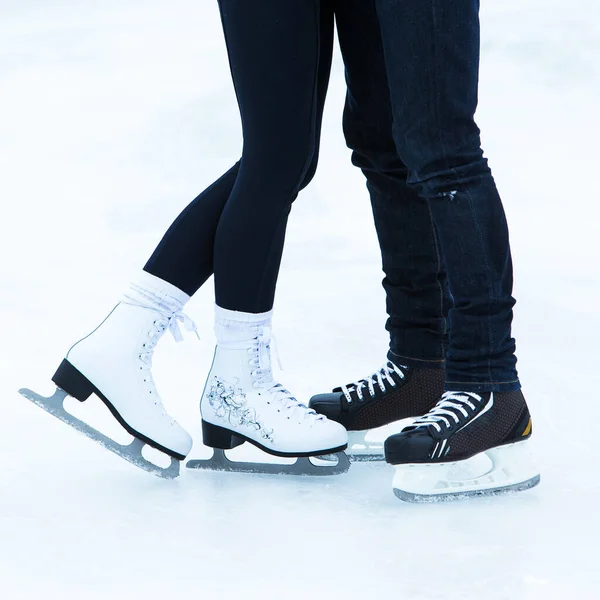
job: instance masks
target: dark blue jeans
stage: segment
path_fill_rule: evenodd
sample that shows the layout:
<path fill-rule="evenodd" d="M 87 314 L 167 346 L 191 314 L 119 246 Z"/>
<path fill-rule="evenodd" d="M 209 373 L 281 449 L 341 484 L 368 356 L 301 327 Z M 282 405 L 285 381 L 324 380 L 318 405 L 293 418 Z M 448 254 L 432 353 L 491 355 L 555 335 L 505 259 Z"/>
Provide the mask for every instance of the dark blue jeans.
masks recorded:
<path fill-rule="evenodd" d="M 441 365 L 445 357 L 447 389 L 478 391 L 508 391 L 520 388 L 516 370 L 515 343 L 511 336 L 512 308 L 512 268 L 506 217 L 490 170 L 481 150 L 479 130 L 473 119 L 477 103 L 480 40 L 478 0 L 331 0 L 337 19 L 340 42 L 346 66 L 348 93 L 344 122 L 346 138 L 353 151 L 353 161 L 367 177 L 382 254 L 391 340 L 390 356 L 399 363 Z"/>

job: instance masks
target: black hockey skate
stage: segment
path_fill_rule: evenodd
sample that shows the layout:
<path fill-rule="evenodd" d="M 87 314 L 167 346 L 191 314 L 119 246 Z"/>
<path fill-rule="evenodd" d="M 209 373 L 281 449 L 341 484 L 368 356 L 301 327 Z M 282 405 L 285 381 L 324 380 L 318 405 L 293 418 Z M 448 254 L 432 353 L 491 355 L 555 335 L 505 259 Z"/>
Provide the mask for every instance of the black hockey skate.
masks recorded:
<path fill-rule="evenodd" d="M 310 408 L 345 426 L 349 433 L 348 456 L 352 461 L 373 461 L 384 460 L 383 441 L 387 435 L 401 430 L 410 420 L 427 412 L 434 406 L 444 389 L 444 370 L 440 368 L 429 368 L 400 366 L 388 360 L 384 367 L 367 378 L 336 388 L 330 393 L 315 395 L 310 401 Z M 383 437 L 379 431 L 380 441 L 370 441 L 371 437 L 377 439 L 377 428 L 384 428 Z"/>
<path fill-rule="evenodd" d="M 397 467 L 392 488 L 399 499 L 412 502 L 423 502 L 477 495 L 485 495 L 508 491 L 519 491 L 533 487 L 539 483 L 540 476 L 532 458 L 529 446 L 532 429 L 531 417 L 521 390 L 511 392 L 497 393 L 445 392 L 434 408 L 400 433 L 389 437 L 384 444 L 386 461 Z"/>

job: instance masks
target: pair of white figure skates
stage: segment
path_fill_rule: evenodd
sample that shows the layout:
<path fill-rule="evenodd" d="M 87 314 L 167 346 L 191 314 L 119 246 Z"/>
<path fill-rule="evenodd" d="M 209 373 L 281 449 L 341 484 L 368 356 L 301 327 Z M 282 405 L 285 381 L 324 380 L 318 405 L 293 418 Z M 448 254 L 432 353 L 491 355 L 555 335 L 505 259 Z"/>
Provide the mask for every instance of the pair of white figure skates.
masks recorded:
<path fill-rule="evenodd" d="M 518 399 L 510 402 L 515 424 L 487 436 L 481 451 L 470 452 L 464 432 L 472 420 L 485 424 L 493 414 L 488 395 L 443 397 L 432 404 L 440 372 L 433 375 L 390 363 L 370 378 L 313 398 L 310 407 L 300 402 L 274 379 L 271 364 L 271 314 L 240 313 L 217 308 L 215 328 L 218 346 L 200 403 L 204 444 L 215 449 L 211 460 L 189 460 L 187 467 L 260 473 L 310 475 L 329 475 L 345 473 L 351 465 L 344 451 L 349 443 L 346 427 L 362 438 L 365 429 L 429 412 L 405 432 L 387 439 L 385 450 L 388 462 L 397 465 L 393 491 L 403 500 L 416 501 L 531 487 L 540 481 L 526 446 L 532 430 L 526 405 Z M 178 341 L 181 337 L 179 323 L 189 330 L 196 330 L 192 322 L 182 311 L 189 296 L 169 284 L 145 272 L 95 330 L 72 347 L 52 378 L 58 389 L 49 399 L 23 388 L 22 395 L 138 467 L 164 478 L 178 477 L 180 464 L 192 448 L 192 437 L 165 411 L 151 373 L 153 351 L 160 337 L 169 329 Z M 63 404 L 67 394 L 83 402 L 95 393 L 135 440 L 125 447 L 64 410 Z M 235 462 L 228 459 L 224 452 L 248 441 L 272 456 L 297 458 L 293 464 Z M 361 438 L 359 445 L 351 443 L 350 458 L 383 460 L 383 448 L 367 446 Z M 141 454 L 146 444 L 171 457 L 169 467 L 161 468 Z M 465 478 L 464 466 L 486 455 L 491 466 L 477 466 L 481 473 Z M 452 437 L 458 441 L 458 458 L 450 453 Z M 399 388 L 408 393 L 404 401 L 396 396 Z M 451 474 L 458 469 L 460 477 Z"/>

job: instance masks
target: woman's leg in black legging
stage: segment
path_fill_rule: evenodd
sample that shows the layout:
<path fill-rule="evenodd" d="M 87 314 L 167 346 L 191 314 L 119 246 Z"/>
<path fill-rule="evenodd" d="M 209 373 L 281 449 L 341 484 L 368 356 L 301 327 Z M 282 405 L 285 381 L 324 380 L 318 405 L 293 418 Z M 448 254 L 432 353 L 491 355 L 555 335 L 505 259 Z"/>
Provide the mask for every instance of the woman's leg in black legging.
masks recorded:
<path fill-rule="evenodd" d="M 221 215 L 236 182 L 239 168 L 237 164 L 189 204 L 176 219 L 166 233 L 145 266 L 144 270 L 170 283 L 190 295 L 194 294 L 213 273 L 213 253 L 216 233 Z M 300 185 L 300 189 L 306 187 L 313 177 L 317 167 L 321 121 L 330 74 L 333 43 L 333 9 L 331 0 L 323 0 L 320 15 L 320 52 L 319 56 L 314 149 L 311 162 Z M 291 18 L 282 22 L 282 27 L 295 28 L 294 12 L 290 11 Z M 313 0 L 304 0 L 304 4 L 312 11 Z M 275 53 L 281 60 L 280 69 L 284 67 L 284 57 Z M 249 5 L 256 4 L 250 0 Z M 261 92 L 257 86 L 256 92 Z"/>
<path fill-rule="evenodd" d="M 216 229 L 223 209 L 234 185 L 239 167 L 238 163 L 218 180 L 205 190 L 182 211 L 167 231 L 145 266 L 145 271 L 173 285 L 191 296 L 200 288 L 213 273 L 213 248 Z"/>
<path fill-rule="evenodd" d="M 317 96 L 317 77 L 319 53 L 319 4 L 317 0 L 221 0 L 220 4 L 230 60 L 243 125 L 244 149 L 236 182 L 221 216 L 216 236 L 214 257 L 216 302 L 221 308 L 250 313 L 264 313 L 272 308 L 276 281 L 280 263 L 289 211 L 310 166 L 316 141 Z"/>

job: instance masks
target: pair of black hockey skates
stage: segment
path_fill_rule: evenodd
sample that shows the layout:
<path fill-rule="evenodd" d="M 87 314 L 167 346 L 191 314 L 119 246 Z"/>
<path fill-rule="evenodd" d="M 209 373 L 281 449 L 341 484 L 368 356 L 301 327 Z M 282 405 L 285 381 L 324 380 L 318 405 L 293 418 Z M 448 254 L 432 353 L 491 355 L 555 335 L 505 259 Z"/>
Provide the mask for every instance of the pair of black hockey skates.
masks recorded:
<path fill-rule="evenodd" d="M 522 391 L 476 393 L 444 390 L 445 374 L 443 368 L 406 367 L 389 360 L 384 367 L 369 377 L 336 389 L 331 393 L 314 396 L 309 403 L 312 409 L 344 425 L 349 433 L 348 456 L 355 461 L 385 460 L 395 466 L 393 489 L 398 498 L 408 501 L 429 501 L 528 489 L 536 485 L 540 478 L 529 448 L 532 429 L 530 414 Z"/>

